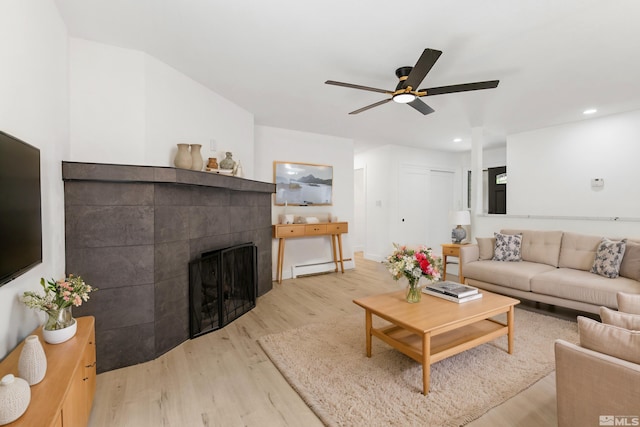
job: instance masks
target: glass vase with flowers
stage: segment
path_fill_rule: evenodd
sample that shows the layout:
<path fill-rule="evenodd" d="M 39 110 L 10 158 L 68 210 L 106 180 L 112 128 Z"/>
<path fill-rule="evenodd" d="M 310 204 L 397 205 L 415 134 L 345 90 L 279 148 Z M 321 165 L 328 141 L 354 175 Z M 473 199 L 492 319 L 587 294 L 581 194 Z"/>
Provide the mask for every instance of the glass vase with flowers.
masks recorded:
<path fill-rule="evenodd" d="M 421 301 L 421 290 L 419 284 L 420 279 L 423 277 L 430 281 L 437 281 L 441 279 L 442 263 L 442 259 L 438 256 L 434 255 L 431 248 L 423 246 L 413 249 L 406 246 L 402 246 L 394 243 L 394 251 L 388 256 L 384 262 L 395 281 L 405 277 L 408 281 L 406 300 L 411 303 L 415 303 Z"/>

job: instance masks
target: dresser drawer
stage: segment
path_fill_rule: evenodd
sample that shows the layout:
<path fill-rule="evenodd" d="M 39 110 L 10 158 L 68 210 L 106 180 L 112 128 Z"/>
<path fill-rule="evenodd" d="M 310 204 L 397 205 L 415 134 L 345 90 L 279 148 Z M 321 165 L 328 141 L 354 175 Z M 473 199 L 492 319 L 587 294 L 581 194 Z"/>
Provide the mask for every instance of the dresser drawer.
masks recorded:
<path fill-rule="evenodd" d="M 306 225 L 305 226 L 305 235 L 322 235 L 327 234 L 327 225 L 325 224 L 308 224 Z"/>
<path fill-rule="evenodd" d="M 274 237 L 278 238 L 297 237 L 305 235 L 305 225 L 279 225 L 274 227 Z"/>
<path fill-rule="evenodd" d="M 348 231 L 348 224 L 347 222 L 344 222 L 340 223 L 333 223 L 327 224 L 327 232 L 330 234 L 336 234 L 347 233 Z"/>

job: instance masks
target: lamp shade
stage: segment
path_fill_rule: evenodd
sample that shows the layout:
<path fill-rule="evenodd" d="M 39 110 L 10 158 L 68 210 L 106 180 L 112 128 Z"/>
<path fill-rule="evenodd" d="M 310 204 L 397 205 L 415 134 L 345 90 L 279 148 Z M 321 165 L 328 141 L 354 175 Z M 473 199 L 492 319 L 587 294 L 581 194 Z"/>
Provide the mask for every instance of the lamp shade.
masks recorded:
<path fill-rule="evenodd" d="M 456 225 L 469 225 L 470 223 L 470 215 L 469 211 L 464 210 L 462 211 L 456 211 L 451 213 L 450 216 L 450 223 Z"/>

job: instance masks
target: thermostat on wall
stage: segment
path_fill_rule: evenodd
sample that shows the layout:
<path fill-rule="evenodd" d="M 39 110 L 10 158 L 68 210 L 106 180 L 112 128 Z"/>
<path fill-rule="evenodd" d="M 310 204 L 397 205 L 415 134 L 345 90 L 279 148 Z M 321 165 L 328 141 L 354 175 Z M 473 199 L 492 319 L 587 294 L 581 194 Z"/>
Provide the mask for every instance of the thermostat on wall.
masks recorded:
<path fill-rule="evenodd" d="M 592 179 L 591 180 L 591 187 L 603 187 L 604 185 L 604 179 L 600 178 L 594 178 Z"/>

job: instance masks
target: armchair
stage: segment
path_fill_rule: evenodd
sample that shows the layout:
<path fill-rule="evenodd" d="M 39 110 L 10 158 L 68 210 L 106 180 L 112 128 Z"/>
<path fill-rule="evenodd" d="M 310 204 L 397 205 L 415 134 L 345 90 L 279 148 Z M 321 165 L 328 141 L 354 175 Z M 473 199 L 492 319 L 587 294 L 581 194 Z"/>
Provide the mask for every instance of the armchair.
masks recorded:
<path fill-rule="evenodd" d="M 640 331 L 635 330 L 640 322 L 640 315 L 613 311 L 603 307 L 600 312 L 604 323 L 600 323 L 590 319 L 578 317 L 578 323 L 580 335 L 580 346 L 559 339 L 555 343 L 557 416 L 559 427 L 614 425 L 640 425 Z M 637 309 L 640 301 L 636 295 L 617 294 L 619 307 L 632 308 Z M 628 330 L 620 325 L 631 326 Z M 614 424 L 621 421 L 627 424 Z"/>

